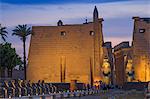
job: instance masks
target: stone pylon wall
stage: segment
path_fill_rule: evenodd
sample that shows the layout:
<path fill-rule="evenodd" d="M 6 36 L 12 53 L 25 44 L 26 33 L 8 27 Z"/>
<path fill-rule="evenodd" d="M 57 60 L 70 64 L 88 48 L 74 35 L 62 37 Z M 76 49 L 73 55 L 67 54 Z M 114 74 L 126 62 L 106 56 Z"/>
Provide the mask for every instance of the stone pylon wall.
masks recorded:
<path fill-rule="evenodd" d="M 98 12 L 96 7 L 95 7 L 93 15 L 93 22 L 87 22 L 83 24 L 62 25 L 64 24 L 60 20 L 58 26 L 33 26 L 33 29 L 34 35 L 32 35 L 31 40 L 29 54 L 28 60 L 27 75 L 27 80 L 31 80 L 32 82 L 36 82 L 39 80 L 44 80 L 47 82 L 69 82 L 73 80 L 77 80 L 77 82 L 88 83 L 94 83 L 92 82 L 96 80 L 98 81 L 102 79 L 101 74 L 101 69 L 103 58 L 103 50 L 102 46 L 103 44 L 102 23 L 103 20 L 98 18 Z"/>
<path fill-rule="evenodd" d="M 150 18 L 143 18 L 135 17 L 133 18 L 134 20 L 134 24 L 133 41 L 133 65 L 135 69 L 135 79 L 138 81 L 150 81 Z"/>

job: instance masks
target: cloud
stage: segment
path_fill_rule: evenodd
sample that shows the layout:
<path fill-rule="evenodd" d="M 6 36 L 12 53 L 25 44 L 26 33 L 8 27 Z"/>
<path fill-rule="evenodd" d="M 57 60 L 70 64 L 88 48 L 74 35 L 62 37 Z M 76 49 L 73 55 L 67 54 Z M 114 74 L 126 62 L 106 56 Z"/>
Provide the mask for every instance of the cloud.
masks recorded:
<path fill-rule="evenodd" d="M 12 30 L 16 25 L 21 24 L 43 25 L 56 25 L 57 21 L 61 18 L 65 24 L 81 24 L 85 22 L 85 18 L 88 18 L 88 21 L 92 21 L 93 10 L 95 5 L 96 5 L 99 11 L 99 16 L 104 18 L 103 26 L 104 40 L 107 41 L 112 41 L 113 45 L 115 45 L 122 41 L 127 40 L 131 41 L 132 39 L 133 23 L 132 16 L 148 17 L 150 16 L 150 12 L 148 12 L 148 8 L 149 10 L 150 8 L 148 1 L 135 0 L 123 2 L 99 3 L 94 3 L 90 4 L 90 3 L 69 4 L 49 4 L 23 5 L 11 4 L 5 3 L 1 3 L 0 18 L 0 23 L 4 26 L 11 27 Z M 8 41 L 13 43 L 13 46 L 17 48 L 17 52 L 22 55 L 22 44 L 20 40 L 18 39 L 15 40 L 15 37 L 9 36 L 9 37 Z M 29 47 L 29 40 L 27 43 Z"/>
<path fill-rule="evenodd" d="M 120 1 L 118 2 L 126 1 L 130 1 L 128 0 L 120 0 L 122 1 L 118 0 L 2 0 L 0 1 L 4 3 L 15 4 L 21 4 L 19 5 L 24 4 L 24 5 L 27 4 L 64 4 L 68 3 L 66 4 L 75 3 L 103 3 L 112 2 L 116 2 Z"/>
<path fill-rule="evenodd" d="M 101 6 L 101 10 L 100 10 L 102 14 L 103 17 L 106 18 L 110 18 L 125 17 L 139 16 L 143 17 L 144 16 L 150 16 L 150 12 L 146 10 L 149 9 L 150 9 L 149 3 L 147 2 L 139 2 L 141 1 L 137 2 L 131 1 L 130 2 L 126 2 L 122 3 L 118 2 L 116 3 L 102 4 Z"/>
<path fill-rule="evenodd" d="M 101 18 L 102 17 L 105 19 L 115 18 L 122 17 L 129 17 L 127 18 L 134 16 L 150 16 L 150 13 L 146 10 L 149 9 L 150 9 L 150 6 L 146 3 L 148 2 L 141 2 L 127 1 L 129 2 L 123 2 L 109 3 L 85 4 L 59 4 L 51 5 L 53 4 L 26 5 L 18 5 L 2 3 L 2 21 L 1 19 L 2 24 L 6 25 L 7 26 L 27 23 L 28 24 L 41 24 L 48 23 L 54 25 L 58 21 L 56 20 L 60 19 L 66 20 L 71 19 L 69 20 L 82 18 L 84 19 L 86 17 L 90 17 L 92 20 L 92 16 L 94 5 L 97 5 Z"/>

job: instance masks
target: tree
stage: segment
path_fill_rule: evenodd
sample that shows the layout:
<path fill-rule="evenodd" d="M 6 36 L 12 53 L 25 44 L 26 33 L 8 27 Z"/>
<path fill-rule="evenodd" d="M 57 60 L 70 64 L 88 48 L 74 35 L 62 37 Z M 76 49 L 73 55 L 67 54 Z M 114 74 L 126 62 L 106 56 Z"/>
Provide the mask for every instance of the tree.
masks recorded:
<path fill-rule="evenodd" d="M 1 23 L 0 25 L 0 35 L 4 42 L 5 41 L 6 41 L 5 37 L 7 37 L 8 32 L 6 31 L 6 27 L 1 27 Z"/>
<path fill-rule="evenodd" d="M 0 58 L 1 62 L 0 60 L 0 66 L 2 73 L 2 77 L 6 76 L 4 74 L 5 69 L 7 68 L 8 72 L 7 70 L 8 76 L 8 77 L 12 77 L 12 72 L 13 68 L 17 66 L 17 65 L 21 66 L 22 64 L 21 58 L 17 55 L 15 48 L 12 48 L 10 43 L 6 43 L 4 44 L 0 44 Z"/>
<path fill-rule="evenodd" d="M 26 25 L 21 25 L 15 26 L 17 27 L 13 30 L 13 34 L 11 35 L 16 35 L 17 36 L 22 40 L 23 44 L 23 54 L 24 58 L 23 56 L 24 70 L 24 77 L 26 81 L 26 42 L 27 36 L 31 35 L 32 33 L 33 35 L 31 28 L 29 27 L 25 24 Z"/>
<path fill-rule="evenodd" d="M 0 44 L 0 77 L 5 77 L 5 70 L 4 61 L 3 63 L 4 58 L 3 56 L 4 56 L 3 52 L 4 53 L 2 48 L 2 44 Z M 3 59 L 3 60 L 2 60 L 2 59 Z"/>

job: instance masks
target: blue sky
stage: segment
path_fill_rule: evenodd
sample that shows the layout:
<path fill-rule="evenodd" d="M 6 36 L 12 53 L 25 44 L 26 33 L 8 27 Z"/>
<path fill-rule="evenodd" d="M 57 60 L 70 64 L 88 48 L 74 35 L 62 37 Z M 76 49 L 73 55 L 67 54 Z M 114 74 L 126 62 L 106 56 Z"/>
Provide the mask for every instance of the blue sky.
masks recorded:
<path fill-rule="evenodd" d="M 59 4 L 74 3 L 100 3 L 115 2 L 130 1 L 132 0 L 2 0 L 3 3 L 18 4 Z"/>
<path fill-rule="evenodd" d="M 9 33 L 9 36 L 7 40 L 8 42 L 12 42 L 14 48 L 15 47 L 16 48 L 18 53 L 22 56 L 22 45 L 21 41 L 17 38 L 11 36 L 12 31 L 11 31 L 15 26 L 19 24 L 38 25 L 56 25 L 57 22 L 60 18 L 64 23 L 65 24 L 80 24 L 84 23 L 87 17 L 88 21 L 92 21 L 92 17 L 94 6 L 96 5 L 98 9 L 99 13 L 99 17 L 102 17 L 104 20 L 103 24 L 103 28 L 104 40 L 107 41 L 112 41 L 113 45 L 113 46 L 123 41 L 132 41 L 133 23 L 132 17 L 135 16 L 146 17 L 150 17 L 150 12 L 147 10 L 150 9 L 150 0 L 1 0 L 0 3 L 0 22 L 2 26 L 6 26 Z M 27 42 L 27 53 L 29 47 L 30 37 L 29 38 Z"/>

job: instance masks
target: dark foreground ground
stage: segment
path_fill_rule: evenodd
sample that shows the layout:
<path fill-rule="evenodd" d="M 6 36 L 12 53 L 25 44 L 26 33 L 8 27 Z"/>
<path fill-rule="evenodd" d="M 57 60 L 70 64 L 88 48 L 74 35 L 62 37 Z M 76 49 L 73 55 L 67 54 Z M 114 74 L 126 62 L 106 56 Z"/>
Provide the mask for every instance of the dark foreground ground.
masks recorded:
<path fill-rule="evenodd" d="M 97 94 L 88 95 L 84 96 L 72 96 L 65 98 L 60 97 L 60 95 L 58 94 L 56 94 L 56 97 L 52 97 L 51 95 L 46 96 L 48 95 L 36 96 L 28 97 L 28 96 L 17 98 L 12 98 L 15 99 L 147 99 L 149 98 L 145 98 L 145 96 L 144 91 L 128 90 L 129 91 L 119 90 L 117 88 L 117 90 L 101 91 Z"/>
<path fill-rule="evenodd" d="M 86 96 L 71 98 L 72 99 L 145 99 L 144 96 L 145 98 L 144 94 L 145 93 L 141 91 L 129 90 L 131 91 L 127 91 L 115 90 L 117 91 L 103 92 L 99 94 Z"/>

